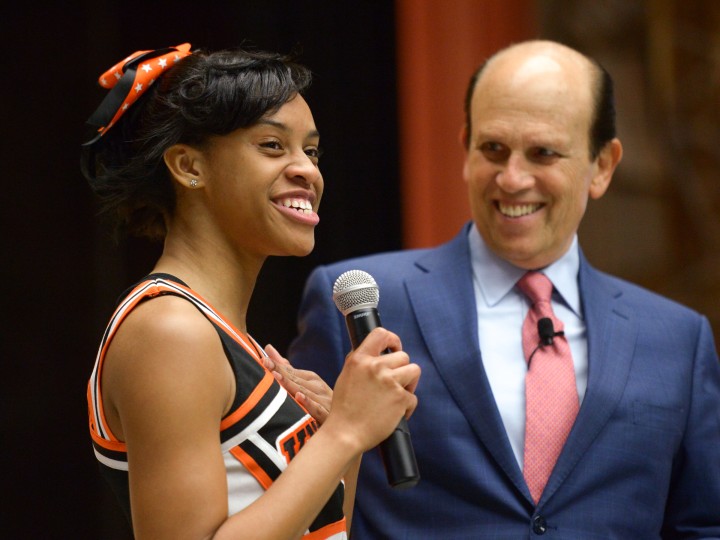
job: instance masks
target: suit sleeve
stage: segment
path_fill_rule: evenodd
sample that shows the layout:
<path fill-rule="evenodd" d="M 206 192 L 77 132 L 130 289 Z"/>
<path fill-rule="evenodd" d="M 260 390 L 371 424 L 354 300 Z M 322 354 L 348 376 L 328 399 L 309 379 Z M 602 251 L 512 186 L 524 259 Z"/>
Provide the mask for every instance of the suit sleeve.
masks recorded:
<path fill-rule="evenodd" d="M 666 511 L 662 537 L 667 540 L 672 539 L 696 540 L 703 539 L 720 539 L 720 366 L 709 323 L 704 317 L 701 322 L 694 360 L 693 381 L 689 403 L 686 431 L 674 465 L 672 482 Z"/>
<path fill-rule="evenodd" d="M 315 269 L 310 275 L 306 283 L 300 306 L 298 318 L 298 335 L 291 344 L 288 351 L 288 358 L 294 367 L 315 371 L 332 388 L 344 364 L 345 357 L 351 348 L 345 325 L 344 319 L 332 300 L 332 282 L 327 268 L 322 266 Z"/>

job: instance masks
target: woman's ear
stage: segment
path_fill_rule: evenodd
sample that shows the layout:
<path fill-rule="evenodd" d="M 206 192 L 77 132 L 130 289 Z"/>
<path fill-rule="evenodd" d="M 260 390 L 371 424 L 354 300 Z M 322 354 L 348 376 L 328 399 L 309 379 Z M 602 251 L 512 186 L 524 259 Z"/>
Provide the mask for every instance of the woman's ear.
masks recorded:
<path fill-rule="evenodd" d="M 186 188 L 191 189 L 195 189 L 204 185 L 203 174 L 203 156 L 201 152 L 194 148 L 185 144 L 175 144 L 167 149 L 163 155 L 164 161 L 174 180 Z"/>

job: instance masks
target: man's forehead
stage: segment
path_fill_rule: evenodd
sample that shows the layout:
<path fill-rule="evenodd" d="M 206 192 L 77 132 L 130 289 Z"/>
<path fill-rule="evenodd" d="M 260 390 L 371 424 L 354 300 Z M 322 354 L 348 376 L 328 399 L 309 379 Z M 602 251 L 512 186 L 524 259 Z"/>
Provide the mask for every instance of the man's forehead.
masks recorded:
<path fill-rule="evenodd" d="M 514 61 L 502 62 L 489 66 L 477 82 L 471 101 L 471 110 L 474 116 L 479 109 L 491 108 L 504 109 L 506 113 L 512 114 L 513 109 L 537 112 L 547 111 L 554 114 L 558 112 L 558 107 L 579 109 L 584 112 L 593 107 L 592 83 L 588 79 L 589 72 L 584 65 L 573 62 L 567 64 L 551 56 L 543 55 L 521 56 Z"/>

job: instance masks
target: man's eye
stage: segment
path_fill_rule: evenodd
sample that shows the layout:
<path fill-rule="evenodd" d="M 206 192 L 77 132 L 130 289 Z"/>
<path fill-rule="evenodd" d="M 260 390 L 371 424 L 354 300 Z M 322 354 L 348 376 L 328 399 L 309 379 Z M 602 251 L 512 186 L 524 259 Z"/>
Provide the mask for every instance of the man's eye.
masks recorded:
<path fill-rule="evenodd" d="M 479 148 L 484 157 L 490 161 L 496 162 L 503 161 L 507 160 L 509 156 L 509 149 L 500 143 L 490 142 L 485 143 L 481 144 Z"/>
<path fill-rule="evenodd" d="M 553 150 L 545 147 L 537 147 L 532 150 L 531 154 L 531 158 L 537 160 L 544 161 L 553 160 L 559 156 L 559 154 Z"/>

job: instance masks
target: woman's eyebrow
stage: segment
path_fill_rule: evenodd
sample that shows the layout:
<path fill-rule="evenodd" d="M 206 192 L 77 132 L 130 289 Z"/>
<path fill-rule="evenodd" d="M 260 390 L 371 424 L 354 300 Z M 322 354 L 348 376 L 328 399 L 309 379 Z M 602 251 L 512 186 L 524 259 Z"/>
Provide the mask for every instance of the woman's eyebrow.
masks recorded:
<path fill-rule="evenodd" d="M 265 118 L 260 120 L 256 123 L 272 126 L 287 132 L 291 130 L 285 123 L 279 122 L 275 120 Z M 306 136 L 309 137 L 320 137 L 320 133 L 317 129 L 309 130 Z"/>

